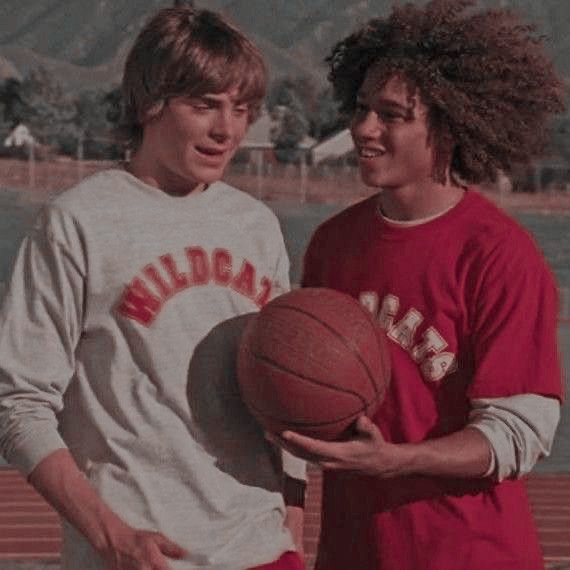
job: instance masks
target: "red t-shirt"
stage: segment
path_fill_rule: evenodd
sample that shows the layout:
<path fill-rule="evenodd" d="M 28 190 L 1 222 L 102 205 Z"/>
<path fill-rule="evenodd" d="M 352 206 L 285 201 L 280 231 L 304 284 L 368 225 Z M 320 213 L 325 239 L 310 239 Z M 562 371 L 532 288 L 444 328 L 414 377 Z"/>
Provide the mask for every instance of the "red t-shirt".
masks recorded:
<path fill-rule="evenodd" d="M 423 441 L 462 429 L 468 420 L 469 400 L 532 393 L 561 398 L 561 372 L 556 340 L 557 296 L 555 281 L 533 239 L 524 229 L 472 189 L 455 208 L 432 221 L 408 227 L 391 224 L 378 215 L 375 196 L 347 209 L 318 227 L 306 253 L 303 286 L 323 286 L 343 291 L 358 299 L 375 314 L 388 336 L 393 369 L 391 387 L 374 420 L 387 440 L 395 443 Z M 323 570 L 457 570 L 526 570 L 542 568 L 542 558 L 523 482 L 510 480 L 497 484 L 489 479 L 467 479 L 419 476 L 400 477 L 386 480 L 326 471 L 324 480 L 322 533 L 317 568 Z"/>

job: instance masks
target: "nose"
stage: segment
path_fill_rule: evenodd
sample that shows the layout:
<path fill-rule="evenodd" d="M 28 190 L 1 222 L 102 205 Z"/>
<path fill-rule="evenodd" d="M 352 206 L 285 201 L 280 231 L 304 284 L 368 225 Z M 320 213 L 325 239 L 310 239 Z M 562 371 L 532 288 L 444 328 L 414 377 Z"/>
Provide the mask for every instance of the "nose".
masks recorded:
<path fill-rule="evenodd" d="M 211 128 L 211 135 L 216 141 L 221 142 L 228 140 L 233 136 L 234 130 L 234 120 L 231 111 L 221 108 L 217 112 Z"/>
<path fill-rule="evenodd" d="M 383 123 L 377 113 L 373 110 L 370 109 L 363 113 L 355 113 L 351 122 L 351 129 L 354 139 L 366 139 L 377 138 L 383 133 Z"/>

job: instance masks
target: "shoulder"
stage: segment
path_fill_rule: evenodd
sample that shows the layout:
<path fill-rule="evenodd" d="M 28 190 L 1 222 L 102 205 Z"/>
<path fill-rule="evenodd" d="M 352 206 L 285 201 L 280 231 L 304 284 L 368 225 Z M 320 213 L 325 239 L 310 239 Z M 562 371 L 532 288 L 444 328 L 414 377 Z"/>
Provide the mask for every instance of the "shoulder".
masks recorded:
<path fill-rule="evenodd" d="M 220 181 L 213 184 L 210 188 L 217 193 L 217 202 L 231 217 L 234 222 L 239 225 L 248 225 L 252 223 L 267 225 L 275 229 L 280 227 L 279 221 L 277 216 L 272 209 L 260 200 L 243 191 L 232 186 L 225 182 Z"/>
<path fill-rule="evenodd" d="M 543 255 L 533 235 L 524 226 L 485 197 L 474 191 L 470 191 L 468 198 L 469 202 L 464 213 L 465 219 L 460 221 L 464 226 L 466 247 L 475 249 L 485 256 L 499 255 L 506 259 L 521 260 L 542 259 Z"/>
<path fill-rule="evenodd" d="M 85 178 L 75 185 L 67 189 L 55 197 L 49 204 L 51 208 L 69 213 L 71 215 L 79 215 L 83 213 L 88 213 L 88 209 L 100 207 L 109 207 L 115 201 L 119 200 L 122 193 L 118 191 L 124 187 L 129 187 L 128 179 L 124 172 L 118 169 L 110 169 L 95 173 Z"/>
<path fill-rule="evenodd" d="M 97 227 L 97 221 L 101 219 L 103 214 L 118 210 L 122 207 L 121 200 L 125 200 L 122 186 L 129 185 L 121 175 L 122 171 L 113 169 L 99 172 L 87 177 L 77 184 L 63 191 L 47 202 L 40 208 L 36 216 L 35 223 L 31 233 L 61 243 L 67 243 L 73 241 L 80 242 L 87 228 Z"/>
<path fill-rule="evenodd" d="M 472 209 L 465 213 L 464 225 L 465 237 L 462 247 L 465 260 L 469 262 L 472 278 L 478 283 L 481 290 L 494 286 L 503 285 L 514 289 L 517 282 L 520 287 L 528 286 L 532 283 L 548 283 L 551 287 L 555 285 L 555 278 L 541 249 L 531 232 L 510 216 L 480 194 L 473 194 L 470 198 Z"/>
<path fill-rule="evenodd" d="M 358 229 L 362 229 L 363 222 L 370 217 L 370 212 L 374 210 L 378 196 L 376 195 L 358 202 L 333 215 L 320 224 L 314 234 L 314 240 L 325 239 L 330 239 L 334 237 L 346 237 L 347 234 L 352 235 Z"/>
<path fill-rule="evenodd" d="M 264 203 L 250 194 L 227 183 L 219 180 L 210 187 L 220 194 L 220 196 L 224 201 L 238 205 L 241 207 L 253 210 L 259 213 L 270 217 L 274 217 L 272 210 Z"/>

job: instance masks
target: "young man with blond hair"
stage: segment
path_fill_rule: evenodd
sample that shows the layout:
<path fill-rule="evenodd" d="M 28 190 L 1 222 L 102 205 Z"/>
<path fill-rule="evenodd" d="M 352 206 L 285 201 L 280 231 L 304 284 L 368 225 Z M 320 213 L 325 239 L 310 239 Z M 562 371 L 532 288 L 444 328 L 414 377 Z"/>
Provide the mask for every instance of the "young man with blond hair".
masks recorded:
<path fill-rule="evenodd" d="M 70 570 L 182 570 L 195 568 L 297 570 L 303 567 L 287 521 L 300 548 L 302 520 L 301 494 L 286 508 L 280 459 L 241 404 L 232 371 L 234 353 L 240 330 L 235 318 L 252 312 L 289 287 L 287 254 L 276 217 L 259 202 L 219 180 L 258 111 L 265 92 L 267 74 L 259 52 L 243 34 L 215 13 L 179 7 L 160 10 L 141 31 L 126 61 L 123 85 L 126 127 L 134 148 L 131 160 L 122 167 L 94 174 L 44 207 L 33 230 L 22 245 L 3 304 L 0 319 L 0 454 L 19 468 L 64 518 L 63 568 Z M 285 486 L 290 491 L 302 488 L 303 466 L 293 462 Z"/>

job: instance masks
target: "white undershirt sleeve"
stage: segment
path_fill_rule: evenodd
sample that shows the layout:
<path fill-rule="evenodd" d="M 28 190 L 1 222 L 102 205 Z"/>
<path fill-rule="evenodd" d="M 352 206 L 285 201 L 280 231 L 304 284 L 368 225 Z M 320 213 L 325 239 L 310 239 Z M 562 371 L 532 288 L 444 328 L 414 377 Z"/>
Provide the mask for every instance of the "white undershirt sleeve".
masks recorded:
<path fill-rule="evenodd" d="M 492 450 L 490 466 L 485 476 L 491 476 L 500 481 L 507 478 L 513 479 L 522 477 L 530 472 L 538 460 L 549 455 L 551 451 L 555 433 L 560 419 L 560 404 L 557 399 L 534 394 L 524 394 L 501 398 L 475 399 L 471 401 L 472 407 L 469 418 L 468 426 L 477 429 L 484 434 L 489 441 Z"/>

